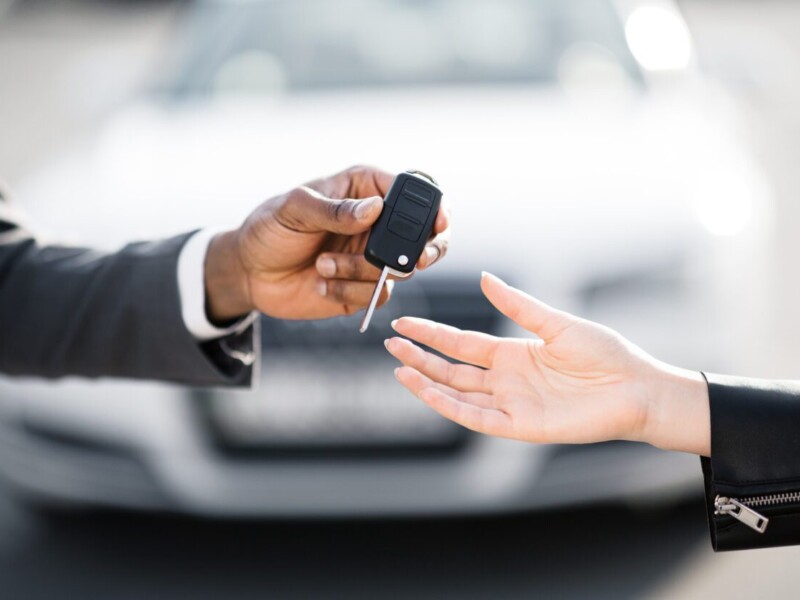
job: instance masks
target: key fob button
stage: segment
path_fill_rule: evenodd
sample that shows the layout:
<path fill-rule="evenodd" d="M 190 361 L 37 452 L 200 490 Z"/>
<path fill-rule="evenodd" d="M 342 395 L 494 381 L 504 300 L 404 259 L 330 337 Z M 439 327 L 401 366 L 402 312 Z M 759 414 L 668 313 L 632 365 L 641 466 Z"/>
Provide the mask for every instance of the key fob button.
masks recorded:
<path fill-rule="evenodd" d="M 398 213 L 422 224 L 426 223 L 431 207 L 423 205 L 412 199 L 408 196 L 404 196 L 395 209 Z"/>
<path fill-rule="evenodd" d="M 414 242 L 418 240 L 422 232 L 423 224 L 410 219 L 402 214 L 397 213 L 392 215 L 388 223 L 388 230 L 405 239 Z"/>
<path fill-rule="evenodd" d="M 433 192 L 425 187 L 412 181 L 409 181 L 405 183 L 402 191 L 405 195 L 419 203 L 429 207 L 431 206 L 433 199 Z"/>

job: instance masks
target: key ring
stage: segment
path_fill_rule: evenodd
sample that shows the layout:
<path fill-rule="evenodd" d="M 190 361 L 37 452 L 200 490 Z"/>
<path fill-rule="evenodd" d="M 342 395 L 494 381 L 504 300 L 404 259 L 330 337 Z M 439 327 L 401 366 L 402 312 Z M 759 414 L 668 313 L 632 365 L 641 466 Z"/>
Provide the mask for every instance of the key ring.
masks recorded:
<path fill-rule="evenodd" d="M 427 179 L 432 183 L 438 187 L 438 182 L 430 175 L 422 171 L 414 169 L 405 171 L 408 173 L 414 175 L 421 176 Z"/>

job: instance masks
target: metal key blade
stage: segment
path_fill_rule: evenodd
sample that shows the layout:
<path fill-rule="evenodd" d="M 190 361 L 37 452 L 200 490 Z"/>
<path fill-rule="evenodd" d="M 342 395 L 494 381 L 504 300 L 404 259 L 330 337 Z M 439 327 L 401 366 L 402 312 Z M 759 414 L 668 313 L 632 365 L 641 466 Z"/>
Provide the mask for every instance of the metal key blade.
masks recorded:
<path fill-rule="evenodd" d="M 360 333 L 364 333 L 367 329 L 369 325 L 381 293 L 389 273 L 389 267 L 385 266 L 382 271 L 374 291 L 369 305 L 359 328 Z"/>

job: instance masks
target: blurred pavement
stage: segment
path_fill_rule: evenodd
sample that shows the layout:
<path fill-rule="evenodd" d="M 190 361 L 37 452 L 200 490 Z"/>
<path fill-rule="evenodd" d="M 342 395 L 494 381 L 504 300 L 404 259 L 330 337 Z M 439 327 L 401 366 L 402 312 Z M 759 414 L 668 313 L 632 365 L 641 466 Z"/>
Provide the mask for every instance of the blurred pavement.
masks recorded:
<path fill-rule="evenodd" d="M 207 598 L 368 598 L 638 598 L 664 586 L 668 595 L 694 556 L 708 553 L 704 519 L 699 502 L 662 513 L 636 513 L 620 508 L 596 508 L 568 513 L 546 513 L 535 516 L 464 520 L 373 522 L 199 522 L 177 518 L 89 514 L 41 522 L 0 496 L 0 575 L 4 598 L 53 599 L 61 597 L 119 599 L 164 598 L 201 600 Z"/>
<path fill-rule="evenodd" d="M 120 599 L 161 598 L 177 599 L 322 598 L 610 598 L 692 599 L 790 596 L 795 584 L 793 567 L 800 561 L 800 547 L 721 554 L 711 552 L 701 501 L 653 512 L 604 506 L 570 512 L 549 512 L 536 515 L 467 520 L 259 522 L 196 521 L 183 518 L 94 513 L 41 517 L 21 507 L 0 490 L 0 575 L 4 598 L 22 599 L 89 598 Z"/>

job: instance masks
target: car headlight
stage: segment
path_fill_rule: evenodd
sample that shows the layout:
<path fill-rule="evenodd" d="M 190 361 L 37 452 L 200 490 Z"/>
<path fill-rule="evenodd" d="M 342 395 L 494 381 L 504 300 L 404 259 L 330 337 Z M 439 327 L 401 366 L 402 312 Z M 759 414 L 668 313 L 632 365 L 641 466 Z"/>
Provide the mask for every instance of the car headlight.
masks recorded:
<path fill-rule="evenodd" d="M 696 213 L 701 223 L 707 231 L 714 235 L 721 236 L 731 236 L 739 233 L 747 226 L 753 215 L 754 202 L 753 198 L 754 190 L 753 184 L 741 173 L 727 171 L 721 172 L 708 172 L 699 179 L 694 188 L 694 203 Z"/>
<path fill-rule="evenodd" d="M 633 11 L 627 19 L 625 25 L 625 36 L 632 54 L 643 68 L 650 71 L 678 70 L 688 67 L 692 54 L 692 46 L 690 34 L 687 26 L 680 16 L 673 11 L 654 5 L 640 7 Z"/>

